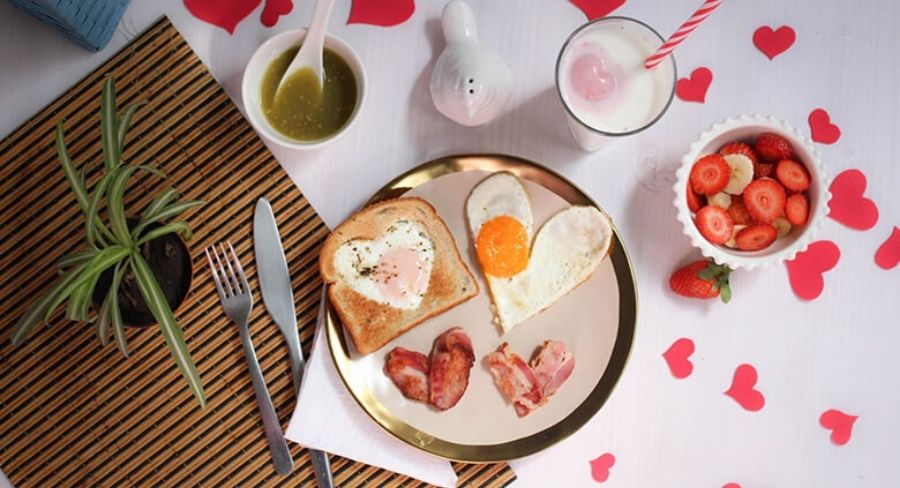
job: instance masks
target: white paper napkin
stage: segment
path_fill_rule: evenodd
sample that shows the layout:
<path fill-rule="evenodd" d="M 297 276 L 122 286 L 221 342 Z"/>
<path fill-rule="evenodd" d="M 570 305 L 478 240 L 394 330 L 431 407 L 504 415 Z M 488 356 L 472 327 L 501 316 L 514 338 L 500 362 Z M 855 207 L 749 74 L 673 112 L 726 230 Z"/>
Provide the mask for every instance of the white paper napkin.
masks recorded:
<path fill-rule="evenodd" d="M 328 349 L 326 335 L 320 323 L 317 331 L 312 352 L 308 361 L 297 404 L 285 435 L 290 440 L 305 446 L 336 454 L 360 462 L 377 466 L 443 487 L 455 487 L 457 476 L 449 463 L 426 454 L 392 437 L 371 420 L 346 390 L 335 368 Z"/>

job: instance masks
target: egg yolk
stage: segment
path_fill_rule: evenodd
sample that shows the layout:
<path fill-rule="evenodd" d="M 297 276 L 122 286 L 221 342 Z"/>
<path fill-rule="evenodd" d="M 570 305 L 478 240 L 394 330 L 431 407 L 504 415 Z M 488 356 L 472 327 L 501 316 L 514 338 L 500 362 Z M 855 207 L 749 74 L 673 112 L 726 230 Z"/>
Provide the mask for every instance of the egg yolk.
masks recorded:
<path fill-rule="evenodd" d="M 511 277 L 524 270 L 527 266 L 529 258 L 529 240 L 525 226 L 518 220 L 512 217 L 503 215 L 492 219 L 483 224 L 476 238 L 476 252 L 478 260 L 484 272 L 497 277 Z"/>

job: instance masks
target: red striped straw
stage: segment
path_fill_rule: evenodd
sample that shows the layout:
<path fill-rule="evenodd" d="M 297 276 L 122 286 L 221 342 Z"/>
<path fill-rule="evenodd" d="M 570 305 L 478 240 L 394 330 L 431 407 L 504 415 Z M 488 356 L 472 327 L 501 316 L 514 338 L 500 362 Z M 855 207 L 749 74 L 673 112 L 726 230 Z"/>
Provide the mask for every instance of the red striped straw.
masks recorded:
<path fill-rule="evenodd" d="M 672 34 L 668 40 L 662 44 L 658 50 L 645 60 L 645 67 L 649 69 L 653 68 L 659 64 L 706 18 L 722 3 L 722 0 L 705 0 L 702 6 L 684 23 L 680 26 L 676 32 Z"/>

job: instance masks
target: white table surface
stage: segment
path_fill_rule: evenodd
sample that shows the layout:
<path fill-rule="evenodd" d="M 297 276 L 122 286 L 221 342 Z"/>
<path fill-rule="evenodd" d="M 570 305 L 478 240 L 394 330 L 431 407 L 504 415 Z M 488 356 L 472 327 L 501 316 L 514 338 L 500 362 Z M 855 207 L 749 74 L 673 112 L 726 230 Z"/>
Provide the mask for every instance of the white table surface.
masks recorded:
<path fill-rule="evenodd" d="M 445 154 L 501 151 L 539 161 L 565 174 L 592 195 L 615 220 L 634 262 L 640 294 L 640 320 L 630 362 L 610 401 L 584 429 L 558 447 L 519 468 L 519 486 L 541 486 L 545 478 L 574 486 L 593 486 L 587 460 L 609 451 L 618 459 L 605 486 L 719 487 L 731 481 L 746 487 L 900 487 L 896 458 L 900 436 L 900 354 L 895 353 L 900 342 L 900 267 L 886 272 L 873 265 L 873 254 L 900 221 L 900 174 L 894 148 L 900 129 L 900 92 L 897 88 L 900 3 L 887 0 L 865 2 L 753 0 L 727 2 L 678 49 L 676 57 L 681 77 L 702 64 L 715 72 L 705 105 L 677 100 L 657 126 L 595 154 L 580 152 L 569 137 L 552 82 L 556 53 L 568 33 L 586 20 L 583 14 L 565 0 L 471 0 L 481 37 L 509 61 L 517 83 L 508 113 L 484 128 L 462 128 L 437 114 L 426 89 L 431 64 L 443 45 L 439 32 L 440 0 L 419 0 L 414 17 L 400 26 L 345 25 L 351 2 L 338 0 L 330 29 L 356 47 L 367 68 L 369 96 L 356 126 L 337 144 L 313 153 L 271 149 L 329 226 L 337 224 L 389 179 L 416 164 Z M 870 176 L 867 194 L 879 204 L 881 219 L 871 231 L 853 231 L 828 219 L 821 237 L 838 243 L 843 255 L 837 268 L 826 275 L 825 291 L 818 300 L 803 303 L 792 294 L 784 266 L 733 275 L 734 298 L 731 305 L 685 300 L 667 291 L 667 277 L 676 266 L 697 255 L 675 221 L 671 185 L 675 165 L 701 130 L 725 117 L 745 113 L 773 114 L 808 132 L 807 115 L 815 107 L 825 107 L 844 133 L 836 145 L 818 145 L 831 175 L 855 166 Z M 181 2 L 134 0 L 108 47 L 95 55 L 84 51 L 3 1 L 0 7 L 0 136 L 5 136 L 115 52 L 165 12 L 238 104 L 242 67 L 258 44 L 273 33 L 306 24 L 313 2 L 302 1 L 272 29 L 262 27 L 257 10 L 231 34 L 189 16 Z M 639 18 L 667 33 L 674 29 L 700 2 L 629 0 L 615 13 Z M 757 368 L 767 403 L 761 412 L 749 414 L 724 395 L 736 366 L 747 361 Z M 750 43 L 754 29 L 761 25 L 793 25 L 799 39 L 789 51 L 770 62 Z M 684 380 L 675 380 L 660 355 L 678 337 L 691 337 L 697 345 L 694 374 Z M 859 416 L 850 443 L 834 446 L 818 423 L 820 413 L 834 407 Z"/>

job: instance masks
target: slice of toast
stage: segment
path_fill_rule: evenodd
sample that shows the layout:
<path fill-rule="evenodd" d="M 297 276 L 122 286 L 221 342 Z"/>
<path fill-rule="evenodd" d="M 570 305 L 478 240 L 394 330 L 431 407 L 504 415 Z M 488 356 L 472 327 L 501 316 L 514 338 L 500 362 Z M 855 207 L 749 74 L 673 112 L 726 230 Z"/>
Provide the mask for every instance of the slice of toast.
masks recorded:
<path fill-rule="evenodd" d="M 396 337 L 427 319 L 437 315 L 477 295 L 479 288 L 473 276 L 461 258 L 455 239 L 444 222 L 428 202 L 418 197 L 405 197 L 377 203 L 362 209 L 336 228 L 324 243 L 320 256 L 320 273 L 328 286 L 329 298 L 360 354 L 364 355 L 376 351 Z M 422 228 L 433 244 L 434 260 L 428 285 L 423 298 L 416 309 L 396 308 L 372 299 L 356 291 L 338 272 L 334 260 L 339 248 L 346 242 L 359 239 L 376 240 L 385 234 L 393 224 L 406 220 Z"/>

